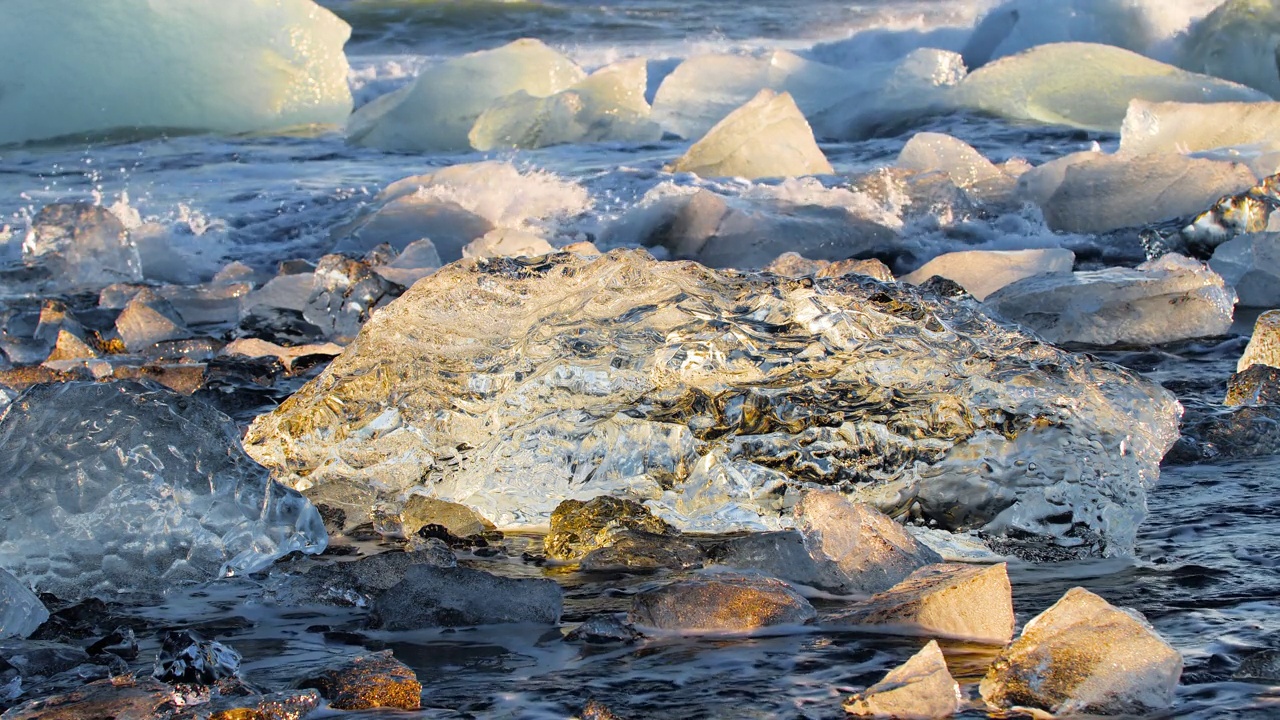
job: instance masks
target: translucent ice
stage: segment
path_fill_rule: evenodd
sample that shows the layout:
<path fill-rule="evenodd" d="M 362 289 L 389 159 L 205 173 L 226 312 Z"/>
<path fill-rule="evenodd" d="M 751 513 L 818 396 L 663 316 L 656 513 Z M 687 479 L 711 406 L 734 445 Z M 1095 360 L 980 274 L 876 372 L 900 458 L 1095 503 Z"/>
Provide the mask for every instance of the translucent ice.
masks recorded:
<path fill-rule="evenodd" d="M 896 163 L 896 167 L 919 172 L 945 172 L 958 187 L 967 187 L 1005 177 L 1004 173 L 971 146 L 956 138 L 940 133 L 921 132 L 913 135 L 903 148 Z"/>
<path fill-rule="evenodd" d="M 1249 342 L 1237 365 L 1236 373 L 1241 373 L 1256 364 L 1280 368 L 1280 310 L 1270 310 L 1261 314 L 1256 322 Z"/>
<path fill-rule="evenodd" d="M 892 670 L 879 682 L 845 703 L 845 710 L 851 715 L 890 718 L 910 718 L 921 720 L 950 717 L 963 707 L 963 697 L 956 682 L 949 672 L 945 659 L 937 641 L 933 640 L 903 665 Z"/>
<path fill-rule="evenodd" d="M 1034 276 L 1006 286 L 986 299 L 986 304 L 1004 318 L 1020 323 L 1054 343 L 1083 343 L 1102 346 L 1118 344 L 1149 345 L 1226 334 L 1232 323 L 1235 294 L 1220 276 L 1201 263 L 1172 253 L 1132 269 L 1115 267 L 1094 271 Z"/>
<path fill-rule="evenodd" d="M 36 385 L 24 392 L 0 417 L 0 564 L 38 589 L 69 599 L 125 593 L 158 593 L 176 582 L 254 571 L 290 551 L 319 552 L 328 542 L 318 513 L 303 497 L 272 482 L 241 450 L 235 425 L 225 416 L 202 403 L 156 387 L 129 382 L 97 384 L 76 382 L 57 385 Z"/>
<path fill-rule="evenodd" d="M 791 523 L 790 510 L 804 486 L 829 485 L 895 515 L 914 507 L 946 527 L 1017 531 L 1062 540 L 1081 552 L 1122 551 L 1130 545 L 1160 458 L 1176 437 L 1177 406 L 1170 394 L 1126 371 L 1055 349 L 991 321 L 970 302 L 953 302 L 859 275 L 803 280 L 711 270 L 690 262 L 657 262 L 641 251 L 616 251 L 592 259 L 565 252 L 531 260 L 465 260 L 440 269 L 375 315 L 348 350 L 275 412 L 256 418 L 246 439 L 248 450 L 286 482 L 314 497 L 360 493 L 398 503 L 411 492 L 469 505 L 500 527 L 545 524 L 560 501 L 609 495 L 638 498 L 678 528 L 704 530 L 781 528 Z"/>
<path fill-rule="evenodd" d="M 1277 41 L 1280 37 L 1280 7 L 1271 0 L 1227 0 L 1206 17 L 1193 25 L 1183 44 L 1178 62 L 1181 66 L 1193 71 L 1231 80 L 1257 89 L 1276 99 L 1280 99 L 1280 70 L 1276 58 Z"/>
<path fill-rule="evenodd" d="M 669 168 L 674 172 L 691 172 L 704 177 L 740 177 L 751 179 L 766 177 L 785 177 L 834 173 L 833 169 L 815 142 L 811 128 L 789 94 L 765 89 L 745 104 L 732 112 L 712 128 Z"/>
<path fill-rule="evenodd" d="M 970 74 L 957 86 L 954 99 L 959 106 L 1013 120 L 1024 120 L 1100 131 L 1119 132 L 1130 100 L 1193 102 L 1259 101 L 1269 99 L 1264 94 L 1241 85 L 1207 76 L 1194 74 L 1117 47 L 1087 43 L 1057 43 L 1036 47 L 1019 54 L 1000 59 Z"/>
<path fill-rule="evenodd" d="M 831 622 L 864 625 L 903 626 L 932 635 L 959 638 L 995 645 L 1006 645 L 1013 637 L 1015 618 L 1010 584 L 1005 564 L 987 566 L 951 563 L 943 563 L 919 568 L 891 588 L 838 614 Z"/>
<path fill-rule="evenodd" d="M 785 582 L 764 576 L 716 573 L 679 581 L 635 595 L 628 620 L 639 626 L 671 631 L 704 632 L 746 632 L 776 625 L 801 625 L 815 618 L 817 613 L 809 602 Z"/>
<path fill-rule="evenodd" d="M 1216 248 L 1209 264 L 1212 269 L 1224 278 L 1227 284 L 1234 288 L 1241 306 L 1271 308 L 1280 306 L 1280 234 L 1275 233 L 1244 234 L 1225 242 Z"/>
<path fill-rule="evenodd" d="M 495 229 L 462 248 L 462 257 L 467 258 L 523 257 L 534 257 L 553 252 L 554 248 L 543 238 L 532 234 L 510 229 Z"/>
<path fill-rule="evenodd" d="M 1130 104 L 1121 129 L 1121 142 L 1118 155 L 1142 155 L 1160 153 L 1187 153 L 1235 146 L 1263 144 L 1280 151 L 1280 102 L 1183 103 L 1179 102 L 1153 102 L 1134 100 Z"/>
<path fill-rule="evenodd" d="M 342 124 L 351 110 L 352 100 L 347 83 L 348 65 L 342 48 L 350 33 L 350 26 L 311 0 L 248 0 L 236 3 L 194 3 L 181 0 L 108 0 L 86 4 L 77 0 L 14 0 L 5 4 L 5 21 L 0 28 L 0 66 L 5 68 L 5 91 L 0 96 L 0 144 L 70 136 L 105 135 L 120 130 L 246 132 L 277 130 L 304 124 Z"/>
<path fill-rule="evenodd" d="M 26 638 L 36 631 L 49 617 L 49 613 L 37 596 L 24 584 L 7 571 L 0 569 L 0 638 Z"/>
<path fill-rule="evenodd" d="M 977 299 L 982 300 L 997 290 L 1024 278 L 1046 273 L 1070 273 L 1074 263 L 1074 255 L 1071 251 L 1059 248 L 1051 249 L 1004 251 L 965 251 L 950 253 L 934 258 L 917 270 L 903 277 L 904 282 L 920 284 L 935 276 L 940 276 L 956 282 Z"/>
<path fill-rule="evenodd" d="M 68 288 L 83 288 L 102 287 L 119 281 L 136 281 L 142 278 L 141 262 L 136 248 L 120 220 L 105 208 L 85 203 L 60 203 L 46 206 L 37 215 L 22 245 L 24 257 L 28 262 L 38 262 L 52 270 L 54 286 Z"/>
<path fill-rule="evenodd" d="M 660 127 L 649 120 L 650 108 L 644 97 L 647 80 L 647 62 L 641 58 L 603 67 L 572 87 L 549 97 L 536 97 L 522 90 L 497 101 L 479 116 L 469 134 L 472 147 L 481 151 L 515 148 L 533 149 L 558 144 L 608 141 L 649 142 L 662 138 Z"/>
<path fill-rule="evenodd" d="M 447 567 L 419 564 L 409 568 L 401 581 L 380 595 L 372 605 L 376 626 L 392 630 L 516 623 L 557 624 L 562 613 L 563 595 L 557 582 L 546 578 L 508 578 L 469 568 Z"/>
<path fill-rule="evenodd" d="M 348 140 L 357 144 L 389 150 L 446 152 L 472 149 L 469 134 L 477 119 L 497 101 L 521 91 L 534 98 L 546 97 L 567 89 L 585 78 L 585 73 L 569 59 L 537 40 L 521 39 L 496 49 L 477 52 L 448 60 L 421 73 L 412 84 L 363 106 L 351 118 L 348 125 Z"/>

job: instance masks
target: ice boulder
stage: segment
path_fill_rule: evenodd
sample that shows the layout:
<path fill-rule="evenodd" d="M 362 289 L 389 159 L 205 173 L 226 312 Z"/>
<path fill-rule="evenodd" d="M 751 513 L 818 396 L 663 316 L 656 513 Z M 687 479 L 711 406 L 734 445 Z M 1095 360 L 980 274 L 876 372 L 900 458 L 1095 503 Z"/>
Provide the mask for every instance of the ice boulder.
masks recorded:
<path fill-rule="evenodd" d="M 1234 288 L 1241 306 L 1271 308 L 1280 306 L 1280 234 L 1274 233 L 1242 234 L 1218 246 L 1209 262 L 1210 267 L 1223 278 L 1227 284 Z"/>
<path fill-rule="evenodd" d="M 1131 100 L 1194 102 L 1260 101 L 1270 99 L 1261 92 L 1228 81 L 1191 73 L 1120 48 L 1105 45 L 1072 42 L 1043 45 L 999 60 L 970 73 L 956 88 L 953 100 L 962 107 L 1004 118 L 1109 132 L 1119 131 Z"/>
<path fill-rule="evenodd" d="M 1130 103 L 1121 128 L 1120 155 L 1143 155 L 1165 153 L 1189 153 L 1238 146 L 1255 146 L 1255 152 L 1280 150 L 1280 102 L 1232 102 L 1210 103 L 1156 102 L 1135 100 Z"/>
<path fill-rule="evenodd" d="M 234 4 L 192 2 L 188 0 L 113 0 L 85 3 L 74 0 L 15 0 L 5 5 L 5 21 L 0 27 L 0 66 L 5 68 L 5 90 L 0 95 L 0 145 L 72 136 L 104 136 L 121 131 L 207 131 L 231 133 L 272 131 L 307 124 L 342 124 L 352 109 L 352 100 L 347 82 L 348 65 L 342 48 L 351 33 L 348 25 L 312 0 L 247 0 Z"/>
<path fill-rule="evenodd" d="M 882 680 L 846 702 L 844 708 L 851 716 L 868 716 L 882 718 L 911 718 L 915 720 L 931 720 L 951 717 L 963 707 L 963 698 L 959 686 L 949 672 L 944 656 L 936 640 L 931 640 L 924 648 L 905 663 L 889 672 Z"/>
<path fill-rule="evenodd" d="M 745 104 L 732 112 L 713 127 L 680 158 L 669 167 L 671 172 L 691 172 L 704 177 L 740 177 L 751 179 L 766 177 L 784 177 L 834 173 L 833 169 L 814 140 L 812 130 L 790 95 L 765 89 Z"/>
<path fill-rule="evenodd" d="M 860 625 L 897 626 L 935 636 L 944 636 L 1003 646 L 1013 638 L 1015 619 L 1010 583 L 1004 563 L 988 566 L 949 563 L 931 565 L 917 569 L 895 586 L 838 614 L 831 622 Z"/>
<path fill-rule="evenodd" d="M 1183 665 L 1181 654 L 1161 638 L 1139 612 L 1117 608 L 1081 587 L 1068 591 L 1056 604 L 1026 624 L 1021 636 L 998 656 L 979 687 L 984 701 L 998 708 L 1025 707 L 1059 716 L 1078 715 L 1147 715 L 1171 708 Z"/>
<path fill-rule="evenodd" d="M 1093 271 L 1033 276 L 1005 287 L 988 297 L 984 303 L 998 315 L 1018 323 L 1055 343 L 1080 343 L 1092 345 L 1150 345 L 1226 334 L 1232 323 L 1235 295 L 1222 278 L 1202 263 L 1173 253 L 1142 264 L 1134 269 L 1116 267 Z"/>
<path fill-rule="evenodd" d="M 497 101 L 480 115 L 468 135 L 472 148 L 482 151 L 517 148 L 534 149 L 559 144 L 609 141 L 639 143 L 656 141 L 662 137 L 661 127 L 649 120 L 650 107 L 645 98 L 647 79 L 647 63 L 643 58 L 606 66 L 570 88 L 547 97 L 538 97 L 521 90 Z"/>
<path fill-rule="evenodd" d="M 179 582 L 256 571 L 291 551 L 320 552 L 328 542 L 318 511 L 298 493 L 277 484 L 241 450 L 236 426 L 225 416 L 203 403 L 154 386 L 130 382 L 74 383 L 32 386 L 0 415 L 0 565 L 39 590 L 67 599 L 132 593 L 155 594 Z"/>
<path fill-rule="evenodd" d="M 1125 157 L 1094 152 L 1080 152 L 1060 158 L 1028 171 L 1019 180 L 1019 192 L 1024 200 L 1037 204 L 1043 211 L 1046 223 L 1052 230 L 1077 233 L 1100 233 L 1192 216 L 1222 197 L 1249 189 L 1257 182 L 1253 174 L 1245 165 L 1169 154 Z"/>
<path fill-rule="evenodd" d="M 442 268 L 375 315 L 343 354 L 278 408 L 254 420 L 245 442 L 251 454 L 317 502 L 358 494 L 395 505 L 418 493 L 469 506 L 501 528 L 546 524 L 560 501 L 608 495 L 638 499 L 680 530 L 780 529 L 792 523 L 792 508 L 805 487 L 828 485 L 891 514 L 918 512 L 946 527 L 1060 540 L 1081 553 L 1127 550 L 1131 543 L 1160 460 L 1177 436 L 1178 405 L 1170 394 L 1130 372 L 1056 349 L 991 320 L 971 301 L 957 302 L 860 275 L 795 280 L 774 275 L 716 271 L 691 262 L 658 262 L 642 251 L 617 250 L 594 258 L 564 252 L 534 259 L 464 260 Z"/>
<path fill-rule="evenodd" d="M 1276 61 L 1277 40 L 1280 36 L 1280 7 L 1272 0 L 1228 0 L 1191 27 L 1182 45 L 1178 63 L 1189 70 L 1231 80 L 1267 93 L 1271 98 L 1280 99 L 1280 68 Z"/>
<path fill-rule="evenodd" d="M 5 570 L 0 569 L 0 638 L 26 638 L 36 631 L 49 617 L 49 612 L 30 588 Z"/>
<path fill-rule="evenodd" d="M 496 49 L 481 51 L 448 60 L 424 71 L 408 86 L 370 102 L 351 116 L 348 125 L 348 140 L 355 144 L 387 150 L 426 152 L 451 152 L 471 149 L 470 133 L 478 118 L 496 102 L 521 91 L 532 98 L 545 98 L 567 89 L 584 79 L 587 75 L 568 58 L 535 39 L 521 39 Z"/>
<path fill-rule="evenodd" d="M 1237 365 L 1236 373 L 1242 373 L 1254 365 L 1262 365 L 1270 367 L 1280 368 L 1280 310 L 1271 310 L 1261 314 L 1255 324 L 1254 330 L 1249 342 Z"/>
<path fill-rule="evenodd" d="M 1059 248 L 1009 251 L 963 251 L 945 254 L 931 260 L 915 271 L 903 277 L 902 281 L 918 285 L 935 276 L 940 276 L 957 283 L 978 300 L 983 300 L 997 290 L 1025 278 L 1046 273 L 1070 273 L 1075 259 L 1071 251 Z"/>

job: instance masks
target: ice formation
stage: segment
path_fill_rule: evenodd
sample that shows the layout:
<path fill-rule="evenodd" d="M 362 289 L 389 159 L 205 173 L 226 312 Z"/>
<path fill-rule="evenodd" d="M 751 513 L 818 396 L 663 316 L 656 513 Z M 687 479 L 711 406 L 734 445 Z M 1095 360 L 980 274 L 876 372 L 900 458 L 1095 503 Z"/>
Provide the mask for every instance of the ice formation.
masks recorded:
<path fill-rule="evenodd" d="M 570 88 L 545 98 L 532 95 L 522 90 L 497 101 L 480 115 L 468 135 L 472 148 L 482 151 L 516 148 L 532 149 L 559 144 L 608 141 L 640 143 L 658 140 L 662 135 L 661 127 L 650 121 L 650 107 L 644 96 L 647 79 L 647 63 L 642 58 L 606 66 Z"/>
<path fill-rule="evenodd" d="M 1075 255 L 1069 250 L 1058 248 L 1049 249 L 1004 251 L 963 251 L 945 254 L 931 260 L 917 270 L 903 277 L 902 281 L 919 285 L 934 276 L 940 276 L 958 283 L 978 300 L 982 300 L 1001 288 L 1025 278 L 1045 273 L 1070 273 L 1073 267 Z"/>
<path fill-rule="evenodd" d="M 1207 16 L 1193 25 L 1183 43 L 1178 61 L 1181 66 L 1193 71 L 1231 80 L 1257 89 L 1276 99 L 1280 99 L 1280 67 L 1276 60 L 1277 40 L 1280 36 L 1280 7 L 1272 0 L 1227 0 Z"/>
<path fill-rule="evenodd" d="M 716 271 L 692 263 L 655 261 L 642 251 L 616 251 L 592 259 L 565 253 L 529 260 L 468 261 L 441 268 L 377 314 L 343 355 L 272 413 L 254 420 L 245 447 L 282 480 L 318 501 L 359 491 L 400 503 L 408 493 L 427 494 L 474 508 L 500 527 L 544 525 L 561 500 L 608 494 L 638 498 L 679 529 L 774 529 L 790 524 L 790 510 L 803 487 L 828 486 L 896 515 L 911 508 L 945 527 L 1029 533 L 1088 552 L 1122 552 L 1130 546 L 1144 511 L 1145 490 L 1158 478 L 1158 462 L 1177 435 L 1178 405 L 1164 390 L 1123 370 L 1055 349 L 993 322 L 970 303 L 948 301 L 858 275 L 813 280 Z"/>
<path fill-rule="evenodd" d="M 1132 269 L 1118 267 L 1068 274 L 1039 275 L 1008 285 L 987 298 L 985 304 L 1002 317 L 1019 323 L 1053 343 L 1083 343 L 1093 345 L 1148 345 L 1226 334 L 1232 323 L 1235 295 L 1220 276 L 1201 263 L 1175 254 L 1168 254 Z"/>
<path fill-rule="evenodd" d="M 242 453 L 234 423 L 201 402 L 156 387 L 129 382 L 72 384 L 36 385 L 17 398 L 0 419 L 0 565 L 39 590 L 69 599 L 125 593 L 156 593 L 182 580 L 206 580 L 223 574 L 253 572 L 290 551 L 320 552 L 328 541 L 318 513 L 304 497 L 271 481 L 266 472 Z"/>
<path fill-rule="evenodd" d="M 1072 42 L 1043 45 L 999 60 L 970 73 L 956 88 L 952 98 L 958 106 L 1008 119 L 1032 121 L 1098 131 L 1119 132 L 1131 100 L 1194 102 L 1262 101 L 1270 98 L 1256 90 L 1217 78 L 1191 73 L 1114 46 Z"/>
<path fill-rule="evenodd" d="M 891 588 L 836 615 L 830 622 L 905 628 L 938 637 L 960 638 L 993 645 L 1005 645 L 1012 639 L 1016 621 L 1007 567 L 1004 563 L 988 566 L 953 563 L 929 565 L 918 569 Z"/>
<path fill-rule="evenodd" d="M 1209 262 L 1210 267 L 1235 289 L 1239 304 L 1244 307 L 1272 308 L 1280 306 L 1280 233 L 1261 233 L 1241 235 L 1218 246 Z"/>
<path fill-rule="evenodd" d="M 26 638 L 36 631 L 49 617 L 49 612 L 37 596 L 23 583 L 4 569 L 0 569 L 0 638 Z"/>
<path fill-rule="evenodd" d="M 49 269 L 53 284 L 59 287 L 80 289 L 97 288 L 121 281 L 137 281 L 142 279 L 141 262 L 137 248 L 121 221 L 105 208 L 87 203 L 54 203 L 46 206 L 38 213 L 24 239 L 22 247 L 25 262 L 41 264 Z"/>
<path fill-rule="evenodd" d="M 369 103 L 352 115 L 348 124 L 348 141 L 361 145 L 388 150 L 428 152 L 451 152 L 471 149 L 470 133 L 478 118 L 496 102 L 521 91 L 534 98 L 545 98 L 567 89 L 584 79 L 587 75 L 569 59 L 537 40 L 521 39 L 496 49 L 477 52 L 448 60 L 421 73 L 412 84 Z"/>
<path fill-rule="evenodd" d="M 278 130 L 299 124 L 343 124 L 352 107 L 343 47 L 351 31 L 347 24 L 311 0 L 245 0 L 232 6 L 225 3 L 195 3 L 184 0 L 107 0 L 85 3 L 74 0 L 14 0 L 5 4 L 5 21 L 0 27 L 0 67 L 5 67 L 5 90 L 0 95 L 0 145 L 70 136 L 101 136 L 120 131 L 207 131 L 237 133 Z"/>
<path fill-rule="evenodd" d="M 1080 233 L 1099 233 L 1192 216 L 1224 196 L 1247 190 L 1257 182 L 1253 174 L 1245 165 L 1168 154 L 1128 157 L 1092 152 L 1080 152 L 1060 158 L 1028 171 L 1019 180 L 1019 192 L 1024 199 L 1041 206 L 1046 224 L 1053 230 Z"/>
<path fill-rule="evenodd" d="M 1134 100 L 1130 104 L 1121 129 L 1120 155 L 1143 155 L 1163 153 L 1188 153 L 1246 145 L 1254 152 L 1280 152 L 1280 102 L 1181 103 Z"/>
<path fill-rule="evenodd" d="M 848 700 L 844 706 L 849 715 L 885 718 L 904 718 L 927 719 L 950 717 L 963 708 L 963 698 L 959 686 L 949 672 L 944 656 L 936 640 L 931 640 L 923 649 L 902 665 L 892 670 L 878 683 Z"/>
<path fill-rule="evenodd" d="M 818 174 L 832 174 L 834 170 L 816 143 L 811 129 L 789 94 L 765 89 L 745 104 L 732 112 L 712 128 L 668 169 L 674 172 L 691 172 L 704 177 L 740 177 L 751 179 L 766 177 L 787 177 Z"/>
<path fill-rule="evenodd" d="M 953 92 L 965 76 L 966 70 L 961 56 L 954 52 L 922 47 L 899 59 L 857 67 L 855 72 L 846 71 L 845 86 L 842 93 L 834 93 L 829 87 L 820 91 L 822 97 L 840 99 L 811 115 L 810 120 L 817 137 L 845 140 L 861 140 L 879 130 L 932 113 L 951 111 L 954 105 Z"/>

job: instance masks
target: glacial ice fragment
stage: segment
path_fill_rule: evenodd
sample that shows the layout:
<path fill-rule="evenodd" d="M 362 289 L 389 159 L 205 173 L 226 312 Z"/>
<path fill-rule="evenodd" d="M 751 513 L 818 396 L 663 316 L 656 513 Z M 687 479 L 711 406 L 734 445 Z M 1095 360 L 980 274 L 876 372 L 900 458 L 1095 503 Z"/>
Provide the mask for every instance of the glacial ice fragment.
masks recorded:
<path fill-rule="evenodd" d="M 1209 262 L 1210 267 L 1224 278 L 1225 282 L 1235 290 L 1241 307 L 1280 308 L 1280 232 L 1240 235 L 1218 246 Z"/>
<path fill-rule="evenodd" d="M 834 171 L 814 140 L 812 131 L 789 94 L 765 89 L 745 104 L 732 112 L 712 128 L 669 168 L 672 172 L 691 172 L 703 177 L 740 177 L 751 179 L 766 177 L 787 177 L 818 174 L 830 174 Z"/>
<path fill-rule="evenodd" d="M 844 705 L 845 711 L 854 716 L 919 720 L 930 720 L 949 717 L 960 710 L 963 699 L 959 687 L 949 671 L 942 652 L 936 640 L 931 640 L 923 649 L 902 665 L 890 671 L 882 680 L 861 693 L 850 698 Z"/>
<path fill-rule="evenodd" d="M 1067 42 L 1088 42 L 1118 47 L 1147 56 L 1166 35 L 1159 25 L 1160 15 L 1173 14 L 1162 4 L 1135 2 L 1131 0 L 1007 0 L 986 13 L 978 23 L 961 52 L 968 68 L 976 69 L 994 60 L 1045 44 Z"/>
<path fill-rule="evenodd" d="M 922 514 L 948 528 L 1016 531 L 1072 545 L 1077 552 L 1121 552 L 1130 546 L 1160 459 L 1177 436 L 1178 405 L 1166 391 L 1124 370 L 1042 344 L 985 316 L 972 301 L 955 302 L 859 275 L 796 280 L 761 274 L 719 272 L 688 262 L 657 262 L 641 251 L 615 251 L 591 259 L 564 252 L 536 259 L 466 260 L 444 267 L 376 314 L 344 354 L 276 410 L 253 421 L 246 448 L 287 483 L 321 502 L 361 493 L 399 505 L 407 494 L 426 494 L 472 507 L 500 527 L 544 525 L 561 500 L 606 494 L 638 499 L 679 529 L 777 529 L 791 524 L 790 510 L 804 486 L 827 485 L 896 515 L 919 503 Z M 394 409 L 395 429 L 375 431 L 376 420 Z M 359 508 L 343 505 L 353 523 Z"/>
<path fill-rule="evenodd" d="M 388 150 L 427 152 L 451 152 L 471 149 L 469 134 L 477 119 L 498 100 L 522 91 L 533 98 L 546 97 L 567 89 L 585 78 L 585 73 L 568 58 L 535 39 L 521 39 L 503 46 L 450 59 L 423 72 L 409 86 L 377 99 L 357 110 L 348 123 L 348 140 L 356 144 Z"/>
<path fill-rule="evenodd" d="M 959 139 L 941 133 L 921 132 L 913 135 L 900 152 L 896 164 L 898 168 L 920 172 L 945 172 L 958 187 L 962 188 L 1006 177 L 1003 172 L 971 146 Z"/>
<path fill-rule="evenodd" d="M 1082 343 L 1102 346 L 1119 344 L 1148 345 L 1227 334 L 1232 322 L 1235 295 L 1220 276 L 1201 263 L 1173 253 L 1131 269 L 1125 268 L 1034 276 L 1006 286 L 987 298 L 985 304 L 1000 316 L 1019 323 L 1053 343 Z"/>
<path fill-rule="evenodd" d="M 1236 373 L 1241 373 L 1256 364 L 1280 368 L 1280 310 L 1270 310 L 1261 314 L 1257 320 L 1249 342 L 1237 365 Z"/>
<path fill-rule="evenodd" d="M 36 595 L 24 584 L 7 571 L 0 569 L 0 638 L 26 638 L 36 631 L 49 617 L 48 611 Z"/>
<path fill-rule="evenodd" d="M 1131 156 L 1168 153 L 1191 153 L 1235 146 L 1257 146 L 1255 152 L 1280 153 L 1280 102 L 1229 102 L 1207 103 L 1157 102 L 1135 99 L 1129 105 L 1121 129 L 1121 142 L 1117 154 Z"/>
<path fill-rule="evenodd" d="M 332 708 L 338 710 L 362 710 L 376 708 L 394 708 L 404 710 L 418 710 L 421 706 L 422 686 L 413 670 L 395 658 L 391 650 L 360 656 L 341 664 L 336 665 L 302 681 L 302 687 L 317 688 Z"/>
<path fill-rule="evenodd" d="M 276 483 L 241 450 L 235 425 L 225 416 L 202 403 L 153 386 L 129 382 L 101 383 L 72 382 L 58 385 L 35 385 L 22 394 L 0 417 L 0 565 L 39 590 L 68 599 L 129 593 L 154 594 L 182 580 L 205 580 L 225 574 L 252 572 L 290 551 L 319 552 L 328 542 L 319 515 L 307 500 Z"/>
<path fill-rule="evenodd" d="M 443 567 L 420 564 L 409 568 L 401 581 L 384 592 L 375 601 L 372 608 L 376 627 L 392 630 L 404 630 L 496 624 L 522 623 L 554 625 L 559 622 L 564 597 L 559 585 L 548 578 L 508 578 L 469 568 Z"/>
<path fill-rule="evenodd" d="M 26 262 L 37 262 L 49 268 L 52 274 L 52 284 L 58 287 L 81 289 L 101 287 L 122 281 L 137 281 L 142 278 L 141 263 L 137 250 L 121 221 L 107 209 L 86 203 L 58 203 L 45 206 L 37 215 L 21 246 Z"/>
<path fill-rule="evenodd" d="M 13 0 L 5 4 L 5 21 L 0 28 L 0 67 L 5 68 L 4 92 L 0 94 L 0 145 L 71 136 L 105 136 L 115 132 L 209 131 L 227 133 L 271 131 L 306 124 L 342 124 L 353 108 L 347 81 L 348 65 L 342 49 L 351 27 L 312 0 L 244 0 L 235 4 L 178 0 L 108 0 L 86 3 L 75 0 Z"/>
<path fill-rule="evenodd" d="M 634 597 L 628 620 L 638 626 L 671 631 L 710 632 L 747 632 L 770 626 L 804 624 L 816 618 L 816 612 L 810 603 L 785 582 L 764 576 L 721 573 L 701 575 L 640 593 Z"/>
<path fill-rule="evenodd" d="M 238 677 L 242 657 L 237 651 L 219 642 L 208 640 L 192 630 L 167 631 L 161 640 L 161 648 L 154 662 L 153 677 L 169 684 L 189 684 L 212 685 L 221 680 Z"/>
<path fill-rule="evenodd" d="M 1178 65 L 1189 70 L 1231 80 L 1267 93 L 1271 98 L 1280 99 L 1280 68 L 1276 60 L 1277 40 L 1280 36 L 1280 7 L 1271 0 L 1227 0 L 1202 19 L 1192 25 L 1182 44 Z"/>
<path fill-rule="evenodd" d="M 998 645 L 1007 644 L 1013 637 L 1015 618 L 1010 584 L 1005 563 L 988 566 L 950 563 L 941 563 L 919 568 L 891 588 L 835 616 L 830 622 L 837 624 L 904 626 L 932 636 L 945 636 Z"/>
<path fill-rule="evenodd" d="M 1019 280 L 1044 273 L 1070 273 L 1074 263 L 1074 254 L 1069 250 L 1058 248 L 1049 249 L 1006 251 L 964 251 L 944 254 L 931 260 L 915 271 L 903 277 L 902 281 L 918 285 L 935 276 L 940 276 L 958 283 L 977 300 L 981 301 L 997 290 Z"/>

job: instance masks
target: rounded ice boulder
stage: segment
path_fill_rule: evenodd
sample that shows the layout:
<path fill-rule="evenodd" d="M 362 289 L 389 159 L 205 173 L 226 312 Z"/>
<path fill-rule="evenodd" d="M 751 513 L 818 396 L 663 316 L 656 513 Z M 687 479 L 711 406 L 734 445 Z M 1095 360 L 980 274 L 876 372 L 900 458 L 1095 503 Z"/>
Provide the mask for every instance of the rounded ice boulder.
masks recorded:
<path fill-rule="evenodd" d="M 0 145 L 72 137 L 76 139 L 142 132 L 264 132 L 311 124 L 342 124 L 353 109 L 347 81 L 348 65 L 343 50 L 351 27 L 312 0 L 239 0 L 233 3 L 187 0 L 7 0 L 0 29 Z"/>

